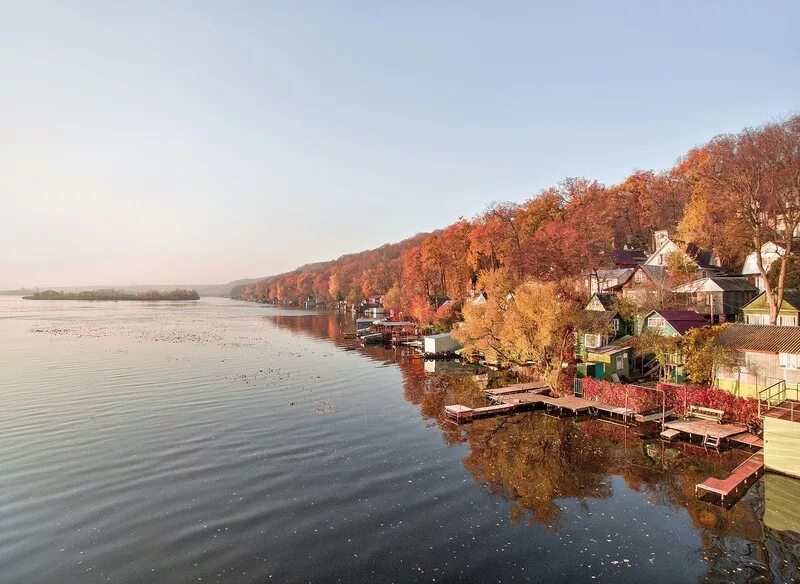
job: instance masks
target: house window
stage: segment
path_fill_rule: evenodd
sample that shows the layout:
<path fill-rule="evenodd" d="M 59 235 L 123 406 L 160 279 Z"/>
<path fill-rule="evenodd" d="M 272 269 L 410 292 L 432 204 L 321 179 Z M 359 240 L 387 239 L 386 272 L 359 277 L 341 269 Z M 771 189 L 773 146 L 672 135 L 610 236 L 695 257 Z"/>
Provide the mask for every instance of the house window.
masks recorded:
<path fill-rule="evenodd" d="M 613 329 L 615 332 L 619 331 L 619 321 L 617 318 L 613 318 L 615 319 L 612 319 L 612 323 Z"/>
<path fill-rule="evenodd" d="M 769 320 L 768 315 L 764 314 L 747 314 L 745 319 L 746 324 L 761 325 L 768 324 Z"/>
<path fill-rule="evenodd" d="M 798 369 L 800 365 L 800 355 L 795 354 L 783 353 L 779 353 L 779 364 L 781 367 L 793 369 Z"/>
<path fill-rule="evenodd" d="M 605 336 L 598 334 L 588 334 L 588 332 L 585 336 L 585 344 L 587 348 L 595 348 L 602 347 L 605 343 Z"/>
<path fill-rule="evenodd" d="M 648 326 L 651 328 L 664 328 L 665 324 L 665 319 L 661 317 L 650 317 L 648 320 Z"/>
<path fill-rule="evenodd" d="M 797 326 L 797 316 L 793 315 L 794 316 L 785 316 L 779 315 L 776 323 L 780 326 Z"/>
<path fill-rule="evenodd" d="M 643 272 L 639 271 L 640 272 L 637 272 L 633 280 L 637 283 L 641 283 L 645 281 L 645 276 Z"/>

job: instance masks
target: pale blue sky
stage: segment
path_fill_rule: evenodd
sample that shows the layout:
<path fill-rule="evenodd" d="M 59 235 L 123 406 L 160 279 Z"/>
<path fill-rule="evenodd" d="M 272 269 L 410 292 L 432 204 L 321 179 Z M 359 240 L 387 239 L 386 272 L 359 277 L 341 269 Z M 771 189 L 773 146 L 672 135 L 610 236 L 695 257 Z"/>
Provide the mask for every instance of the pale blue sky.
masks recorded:
<path fill-rule="evenodd" d="M 615 182 L 637 168 L 665 168 L 691 147 L 717 134 L 785 116 L 800 109 L 800 2 L 629 2 L 625 3 L 373 2 L 1 2 L 0 18 L 0 287 L 131 283 L 212 283 L 278 272 L 444 226 L 461 216 L 473 216 L 493 200 L 521 200 L 570 175 Z"/>

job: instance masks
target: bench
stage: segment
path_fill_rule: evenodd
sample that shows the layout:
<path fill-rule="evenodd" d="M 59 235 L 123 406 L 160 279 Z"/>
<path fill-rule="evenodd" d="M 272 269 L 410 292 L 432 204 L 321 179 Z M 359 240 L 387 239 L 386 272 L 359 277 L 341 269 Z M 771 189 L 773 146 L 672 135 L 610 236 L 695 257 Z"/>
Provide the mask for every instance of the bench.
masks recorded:
<path fill-rule="evenodd" d="M 692 417 L 714 421 L 721 423 L 725 413 L 723 410 L 716 409 L 702 406 L 690 405 L 687 411 L 687 417 Z"/>

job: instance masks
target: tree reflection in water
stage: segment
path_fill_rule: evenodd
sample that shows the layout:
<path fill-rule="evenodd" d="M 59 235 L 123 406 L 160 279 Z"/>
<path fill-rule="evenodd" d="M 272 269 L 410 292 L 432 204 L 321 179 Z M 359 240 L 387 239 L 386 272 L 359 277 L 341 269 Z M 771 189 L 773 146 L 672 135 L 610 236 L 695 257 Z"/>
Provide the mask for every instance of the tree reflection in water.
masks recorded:
<path fill-rule="evenodd" d="M 511 501 L 510 519 L 515 522 L 526 522 L 557 529 L 564 510 L 558 501 L 577 500 L 586 511 L 590 500 L 613 497 L 612 477 L 621 477 L 628 488 L 646 495 L 651 504 L 685 510 L 699 533 L 709 566 L 704 582 L 779 582 L 800 581 L 800 533 L 775 531 L 763 524 L 764 482 L 760 482 L 728 510 L 696 499 L 695 484 L 708 476 L 723 477 L 747 456 L 745 452 L 731 451 L 720 453 L 684 444 L 665 445 L 659 441 L 643 439 L 635 430 L 597 420 L 558 419 L 535 412 L 478 420 L 460 427 L 442 420 L 443 405 L 455 403 L 476 406 L 484 404 L 482 393 L 472 376 L 474 370 L 449 367 L 451 373 L 426 373 L 423 360 L 407 349 L 376 346 L 360 347 L 356 341 L 344 339 L 341 330 L 350 320 L 343 314 L 314 314 L 290 310 L 267 318 L 277 326 L 356 349 L 361 354 L 378 362 L 395 362 L 402 373 L 404 398 L 419 407 L 422 417 L 438 427 L 449 444 L 465 444 L 469 451 L 462 463 L 476 481 L 487 486 L 492 493 Z"/>

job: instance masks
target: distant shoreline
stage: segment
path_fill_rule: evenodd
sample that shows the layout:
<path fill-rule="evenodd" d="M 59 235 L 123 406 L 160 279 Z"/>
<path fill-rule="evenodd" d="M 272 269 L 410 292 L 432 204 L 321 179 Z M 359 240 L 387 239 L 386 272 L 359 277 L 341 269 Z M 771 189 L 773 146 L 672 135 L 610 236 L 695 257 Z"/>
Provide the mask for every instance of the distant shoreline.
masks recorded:
<path fill-rule="evenodd" d="M 144 292 L 132 293 L 121 290 L 98 290 L 79 292 L 67 292 L 49 290 L 22 297 L 26 300 L 77 300 L 100 301 L 170 301 L 199 300 L 200 296 L 196 290 L 177 289 L 170 291 L 161 291 L 151 290 Z"/>

